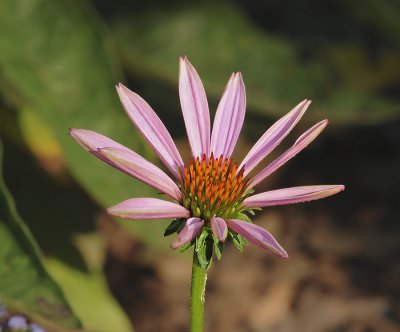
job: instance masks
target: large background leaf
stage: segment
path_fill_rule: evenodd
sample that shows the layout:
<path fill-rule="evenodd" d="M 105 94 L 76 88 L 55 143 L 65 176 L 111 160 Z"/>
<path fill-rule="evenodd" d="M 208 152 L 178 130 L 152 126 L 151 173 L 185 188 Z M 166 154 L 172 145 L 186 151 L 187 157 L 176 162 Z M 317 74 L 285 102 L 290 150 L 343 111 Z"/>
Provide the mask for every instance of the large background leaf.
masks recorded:
<path fill-rule="evenodd" d="M 51 327 L 55 331 L 65 328 L 78 328 L 82 325 L 72 312 L 60 288 L 47 273 L 41 260 L 39 251 L 35 242 L 29 231 L 17 214 L 14 203 L 3 181 L 2 171 L 0 171 L 0 249 L 0 300 L 4 301 L 10 309 L 22 312 L 41 323 Z M 0 141 L 0 168 L 2 168 L 2 161 L 3 149 Z"/>
<path fill-rule="evenodd" d="M 150 190 L 147 186 L 130 179 L 120 172 L 116 171 L 89 155 L 68 136 L 68 128 L 75 127 L 91 129 L 97 131 L 133 148 L 139 153 L 150 158 L 149 154 L 123 110 L 115 93 L 114 85 L 121 77 L 118 67 L 118 61 L 113 55 L 112 43 L 106 31 L 96 17 L 90 6 L 84 1 L 18 0 L 7 0 L 0 3 L 0 61 L 2 85 L 7 100 L 18 109 L 31 109 L 40 122 L 50 126 L 64 153 L 64 157 L 71 172 L 101 205 L 109 206 L 130 197 L 149 194 Z M 142 223 L 131 223 L 130 226 L 143 233 L 153 229 L 161 233 L 159 223 L 154 223 L 143 230 Z M 31 128 L 29 132 L 34 133 L 36 128 Z"/>
<path fill-rule="evenodd" d="M 372 53 L 361 44 L 355 44 L 346 39 L 346 31 L 337 26 L 344 36 L 340 43 L 325 38 L 324 43 L 304 36 L 303 48 L 297 46 L 286 33 L 279 35 L 280 28 L 283 33 L 291 21 L 295 27 L 310 19 L 318 30 L 318 21 L 299 4 L 299 15 L 282 19 L 272 32 L 259 26 L 239 8 L 228 2 L 205 1 L 190 3 L 177 1 L 174 7 L 163 5 L 160 1 L 156 7 L 143 5 L 137 10 L 129 10 L 121 6 L 123 11 L 109 9 L 104 15 L 108 17 L 125 63 L 136 76 L 151 76 L 177 85 L 177 68 L 175 61 L 178 55 L 187 54 L 200 73 L 210 96 L 218 99 L 231 72 L 240 70 L 244 75 L 247 91 L 249 110 L 255 114 L 279 116 L 305 98 L 313 99 L 314 103 L 309 119 L 328 118 L 336 123 L 349 124 L 364 124 L 398 117 L 400 113 L 399 103 L 384 95 L 384 90 L 400 81 L 400 55 L 393 47 L 371 49 Z M 344 21 L 352 30 L 354 24 L 347 16 L 361 14 L 356 9 L 344 3 L 335 22 Z M 371 0 L 368 7 L 364 9 L 364 16 L 373 16 L 377 9 L 385 9 Z M 260 5 L 259 12 L 253 13 L 256 17 L 268 9 L 268 4 Z M 297 39 L 305 30 L 298 28 Z M 390 10 L 386 9 L 380 15 L 390 14 Z M 388 37 L 387 43 L 394 42 Z M 374 25 L 376 21 L 368 24 Z"/>

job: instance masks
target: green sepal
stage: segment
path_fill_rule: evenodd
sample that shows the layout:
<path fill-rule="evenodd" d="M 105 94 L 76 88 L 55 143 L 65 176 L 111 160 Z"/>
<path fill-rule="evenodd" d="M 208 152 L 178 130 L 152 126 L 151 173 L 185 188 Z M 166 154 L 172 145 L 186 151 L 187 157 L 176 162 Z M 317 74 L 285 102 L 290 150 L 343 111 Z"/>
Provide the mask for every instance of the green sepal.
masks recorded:
<path fill-rule="evenodd" d="M 246 190 L 242 197 L 247 197 L 254 193 L 255 191 L 255 189 L 253 188 L 249 188 L 251 189 Z"/>
<path fill-rule="evenodd" d="M 214 245 L 214 251 L 216 255 L 218 260 L 221 260 L 222 256 L 223 244 L 224 243 L 220 241 L 214 236 L 212 236 Z"/>
<path fill-rule="evenodd" d="M 168 236 L 175 233 L 179 233 L 183 228 L 185 226 L 186 220 L 187 219 L 181 218 L 177 218 L 179 219 L 174 219 L 166 229 L 164 233 L 164 236 Z"/>
<path fill-rule="evenodd" d="M 242 245 L 247 245 L 249 244 L 248 240 L 239 234 L 237 234 L 237 237 L 238 239 Z"/>
<path fill-rule="evenodd" d="M 243 246 L 248 244 L 248 242 L 245 238 L 238 234 L 234 232 L 230 231 L 229 232 L 229 236 L 231 237 L 232 241 L 235 246 L 239 251 L 243 252 Z"/>
<path fill-rule="evenodd" d="M 188 244 L 182 246 L 181 248 L 180 246 L 180 253 L 182 253 L 186 251 L 194 244 L 193 241 L 189 243 L 186 243 Z"/>
<path fill-rule="evenodd" d="M 248 222 L 252 223 L 251 222 L 253 221 L 244 213 L 241 212 L 237 214 L 236 219 L 242 220 Z"/>
<path fill-rule="evenodd" d="M 210 265 L 212 257 L 213 249 L 213 245 L 214 241 L 212 239 L 208 230 L 207 229 L 203 229 L 202 233 L 200 235 L 196 240 L 196 246 L 195 248 L 197 256 L 199 263 L 204 270 L 207 270 Z"/>

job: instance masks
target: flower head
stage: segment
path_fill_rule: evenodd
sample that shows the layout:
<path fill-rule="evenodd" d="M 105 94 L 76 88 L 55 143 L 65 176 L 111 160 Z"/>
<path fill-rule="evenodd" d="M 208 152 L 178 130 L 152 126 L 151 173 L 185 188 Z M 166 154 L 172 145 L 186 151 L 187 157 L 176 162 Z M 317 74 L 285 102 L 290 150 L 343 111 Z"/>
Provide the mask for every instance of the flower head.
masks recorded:
<path fill-rule="evenodd" d="M 239 165 L 231 157 L 243 125 L 246 103 L 245 87 L 240 73 L 232 74 L 218 106 L 211 132 L 209 111 L 205 91 L 201 81 L 195 69 L 185 56 L 180 60 L 179 93 L 183 116 L 192 154 L 188 162 L 184 163 L 171 136 L 159 118 L 149 105 L 139 96 L 121 84 L 117 85 L 117 91 L 128 116 L 171 174 L 172 178 L 159 168 L 128 148 L 100 134 L 85 129 L 70 129 L 71 136 L 88 151 L 112 166 L 142 181 L 169 196 L 170 200 L 150 198 L 132 198 L 108 209 L 108 213 L 114 216 L 135 220 L 167 218 L 173 218 L 172 222 L 166 230 L 165 235 L 179 233 L 171 245 L 172 248 L 195 246 L 200 263 L 206 267 L 210 260 L 212 250 L 220 258 L 222 246 L 228 235 L 239 249 L 248 241 L 277 255 L 287 258 L 287 253 L 269 232 L 251 222 L 249 215 L 254 214 L 253 210 L 268 206 L 288 204 L 309 201 L 329 196 L 344 190 L 344 185 L 326 185 L 297 187 L 274 190 L 253 195 L 254 187 L 302 150 L 316 138 L 328 124 L 327 120 L 321 121 L 302 134 L 290 148 L 256 174 L 252 175 L 252 171 L 290 132 L 308 108 L 310 101 L 304 100 L 267 130 Z"/>

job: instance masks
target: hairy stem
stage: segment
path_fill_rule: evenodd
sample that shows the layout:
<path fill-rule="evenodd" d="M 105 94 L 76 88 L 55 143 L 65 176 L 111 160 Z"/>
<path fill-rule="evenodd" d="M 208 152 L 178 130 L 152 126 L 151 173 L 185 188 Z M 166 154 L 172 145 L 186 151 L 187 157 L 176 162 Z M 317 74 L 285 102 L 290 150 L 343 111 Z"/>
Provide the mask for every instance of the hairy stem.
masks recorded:
<path fill-rule="evenodd" d="M 197 255 L 195 248 L 194 247 L 193 258 L 192 272 L 191 285 L 191 299 L 190 318 L 190 322 L 191 332 L 203 332 L 204 312 L 205 295 L 205 291 L 207 275 L 206 271 L 201 266 L 198 260 Z"/>

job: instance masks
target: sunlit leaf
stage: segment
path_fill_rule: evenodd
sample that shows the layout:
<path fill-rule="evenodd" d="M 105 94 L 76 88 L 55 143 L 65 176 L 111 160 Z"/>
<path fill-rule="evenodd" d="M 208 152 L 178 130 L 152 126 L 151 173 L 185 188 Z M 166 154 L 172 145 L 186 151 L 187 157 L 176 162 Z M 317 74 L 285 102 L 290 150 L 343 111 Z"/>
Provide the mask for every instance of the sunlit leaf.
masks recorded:
<path fill-rule="evenodd" d="M 102 242 L 98 234 L 89 234 L 91 235 L 80 236 L 77 240 L 77 245 L 85 257 L 86 262 L 89 266 L 89 272 L 84 272 L 65 264 L 59 260 L 53 259 L 47 259 L 46 263 L 53 278 L 59 283 L 71 305 L 79 314 L 83 324 L 88 331 L 105 332 L 113 331 L 124 332 L 132 332 L 133 329 L 122 309 L 117 303 L 110 292 L 107 286 L 107 282 L 102 271 L 104 257 L 104 250 Z"/>

